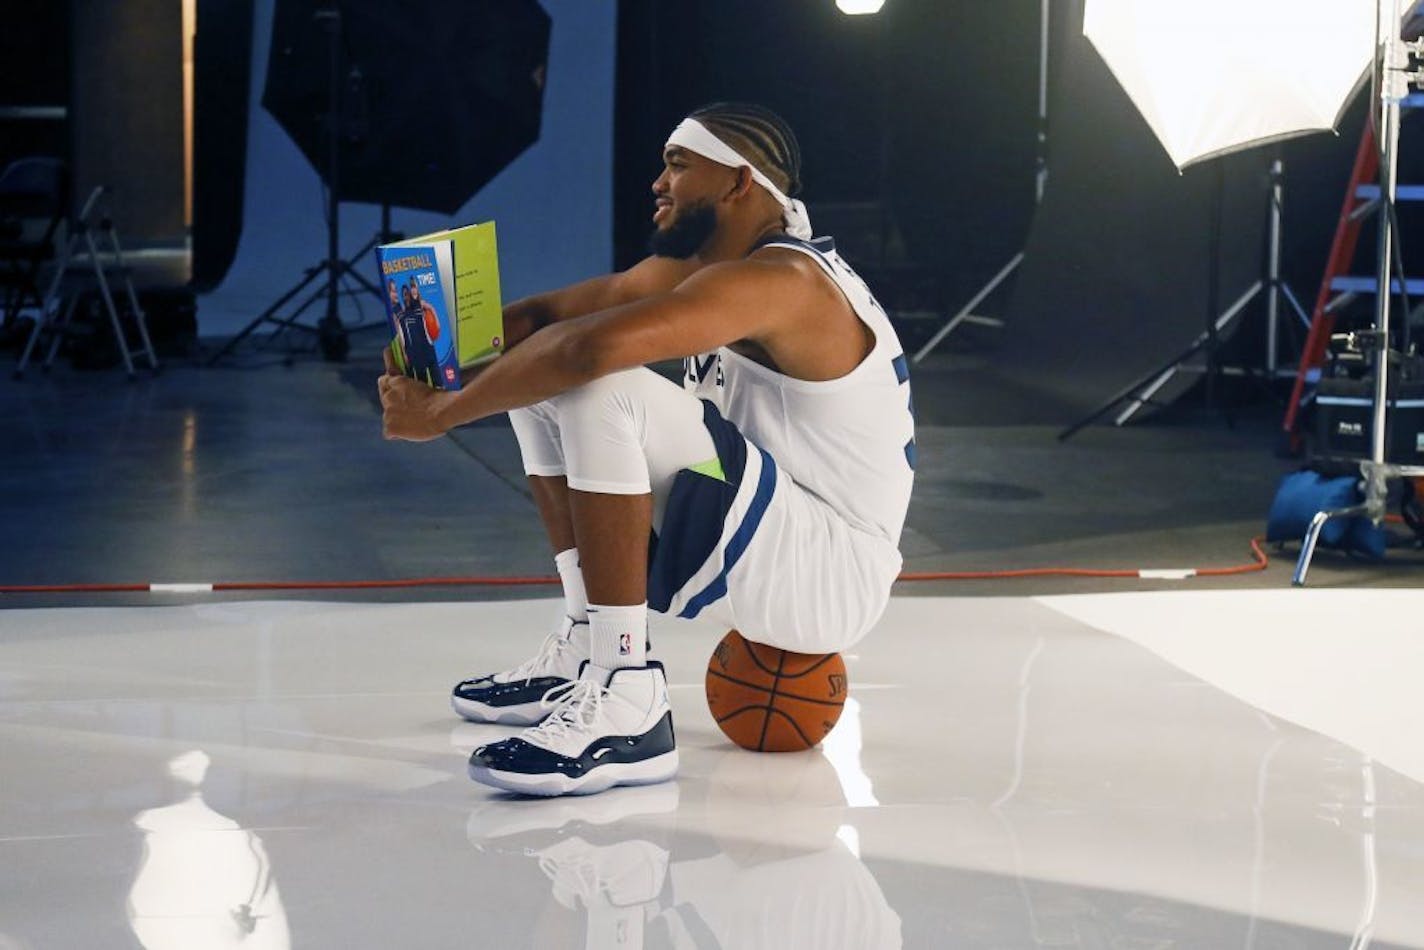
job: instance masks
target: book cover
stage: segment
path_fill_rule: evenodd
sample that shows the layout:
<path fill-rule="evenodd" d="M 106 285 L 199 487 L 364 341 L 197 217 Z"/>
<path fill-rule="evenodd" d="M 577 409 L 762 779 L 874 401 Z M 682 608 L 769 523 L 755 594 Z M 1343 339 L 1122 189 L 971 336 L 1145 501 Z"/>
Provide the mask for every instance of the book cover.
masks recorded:
<path fill-rule="evenodd" d="M 391 350 L 402 373 L 435 387 L 454 390 L 460 388 L 460 370 L 497 356 L 503 350 L 503 323 L 494 222 L 442 231 L 376 248 L 376 252 L 393 334 Z"/>

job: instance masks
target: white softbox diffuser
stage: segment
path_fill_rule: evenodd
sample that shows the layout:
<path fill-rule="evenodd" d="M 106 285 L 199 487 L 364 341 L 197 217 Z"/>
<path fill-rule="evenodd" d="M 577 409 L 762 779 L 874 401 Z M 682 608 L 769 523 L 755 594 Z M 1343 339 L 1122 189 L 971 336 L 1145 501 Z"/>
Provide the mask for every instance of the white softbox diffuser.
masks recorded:
<path fill-rule="evenodd" d="M 1356 89 L 1367 78 L 1374 47 L 1378 0 L 1086 0 L 1083 30 L 1179 168 L 1201 160 L 1276 139 L 1334 128 Z"/>

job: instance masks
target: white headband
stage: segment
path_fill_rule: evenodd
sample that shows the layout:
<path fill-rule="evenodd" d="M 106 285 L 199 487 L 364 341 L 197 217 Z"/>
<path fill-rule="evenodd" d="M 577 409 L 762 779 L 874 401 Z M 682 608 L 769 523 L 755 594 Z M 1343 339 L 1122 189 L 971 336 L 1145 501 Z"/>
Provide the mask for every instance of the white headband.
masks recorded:
<path fill-rule="evenodd" d="M 775 198 L 783 209 L 783 220 L 789 235 L 808 241 L 813 235 L 806 207 L 801 201 L 789 198 L 746 158 L 711 132 L 696 119 L 686 118 L 676 127 L 667 139 L 666 146 L 680 146 L 722 165 L 734 168 L 745 166 L 750 170 L 753 180 Z"/>

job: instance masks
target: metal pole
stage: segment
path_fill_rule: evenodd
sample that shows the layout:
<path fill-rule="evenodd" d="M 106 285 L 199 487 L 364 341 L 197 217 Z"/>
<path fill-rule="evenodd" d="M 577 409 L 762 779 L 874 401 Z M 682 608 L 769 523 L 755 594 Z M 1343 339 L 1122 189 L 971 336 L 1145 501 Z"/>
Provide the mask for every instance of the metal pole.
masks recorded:
<path fill-rule="evenodd" d="M 1049 86 L 1050 0 L 1041 0 L 1040 4 L 1038 101 L 1037 144 L 1035 162 L 1035 207 L 1041 204 L 1049 174 L 1048 159 L 1048 98 Z M 976 316 L 972 312 L 982 301 L 990 296 L 1024 261 L 1026 254 L 1021 250 L 951 318 L 936 333 L 912 358 L 912 363 L 919 364 L 952 332 L 962 323 L 966 322 L 994 326 L 1003 326 L 1002 320 Z"/>
<path fill-rule="evenodd" d="M 1141 390 L 1114 420 L 1114 425 L 1122 427 L 1145 405 L 1150 403 L 1155 395 L 1180 369 L 1179 364 L 1194 353 L 1210 344 L 1212 337 L 1204 330 L 1194 341 L 1192 347 L 1180 358 L 1174 361 Z M 1263 288 L 1262 282 L 1257 281 L 1214 321 L 1215 334 L 1220 334 L 1225 328 Z M 1136 384 L 1128 393 L 1140 388 Z"/>
<path fill-rule="evenodd" d="M 1049 30 L 1050 18 L 1050 0 L 1041 0 L 1040 32 L 1039 83 L 1035 203 L 1041 203 L 1044 193 L 1048 176 L 1048 63 L 1050 34 Z"/>
<path fill-rule="evenodd" d="M 1397 152 L 1400 116 L 1400 101 L 1407 92 L 1403 43 L 1400 37 L 1400 0 L 1380 0 L 1380 14 L 1386 17 L 1380 25 L 1380 34 L 1384 46 L 1380 92 L 1378 129 L 1381 149 L 1378 260 L 1378 291 L 1376 297 L 1376 384 L 1372 441 L 1372 460 L 1376 466 L 1384 464 L 1389 370 L 1390 321 L 1393 244 L 1392 213 L 1397 192 Z"/>
<path fill-rule="evenodd" d="M 1021 264 L 1025 257 L 1025 252 L 1019 252 L 1009 263 L 944 325 L 913 357 L 913 361 L 918 364 L 950 333 L 959 325 L 964 322 L 978 323 L 998 326 L 1002 325 L 1001 321 L 974 315 L 973 310 L 996 289 Z"/>
<path fill-rule="evenodd" d="M 1278 319 L 1280 288 L 1281 235 L 1283 208 L 1283 161 L 1279 158 L 1275 158 L 1270 168 L 1271 194 L 1268 271 L 1269 289 L 1267 300 L 1267 378 L 1274 380 L 1278 369 Z"/>
<path fill-rule="evenodd" d="M 1375 52 L 1378 67 L 1374 119 L 1380 161 L 1380 182 L 1376 310 L 1374 340 L 1376 376 L 1371 437 L 1371 459 L 1360 463 L 1364 487 L 1364 503 L 1344 509 L 1318 512 L 1307 531 L 1292 580 L 1293 587 L 1304 585 L 1319 533 L 1327 521 L 1340 517 L 1365 517 L 1378 524 L 1385 514 L 1389 477 L 1398 473 L 1398 468 L 1385 464 L 1385 446 L 1388 414 L 1389 340 L 1393 254 L 1393 212 L 1397 191 L 1397 155 L 1401 103 L 1408 90 L 1406 50 L 1400 32 L 1400 0 L 1378 0 Z M 1404 278 L 1400 273 L 1401 291 Z"/>
<path fill-rule="evenodd" d="M 316 19 L 321 21 L 329 36 L 328 137 L 327 176 L 328 196 L 327 210 L 328 250 L 325 268 L 327 283 L 325 316 L 318 322 L 319 344 L 326 361 L 343 361 L 350 346 L 339 316 L 340 278 L 342 263 L 339 252 L 340 154 L 344 115 L 341 75 L 342 16 L 338 0 L 316 12 Z"/>

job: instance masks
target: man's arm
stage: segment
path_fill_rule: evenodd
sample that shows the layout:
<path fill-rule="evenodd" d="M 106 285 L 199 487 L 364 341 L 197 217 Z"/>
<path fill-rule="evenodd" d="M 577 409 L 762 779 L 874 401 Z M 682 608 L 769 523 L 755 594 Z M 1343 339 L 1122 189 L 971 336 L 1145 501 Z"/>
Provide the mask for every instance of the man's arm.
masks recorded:
<path fill-rule="evenodd" d="M 801 269 L 774 262 L 747 259 L 708 266 L 665 293 L 555 324 L 530 336 L 524 344 L 493 362 L 458 392 L 438 392 L 411 385 L 396 375 L 381 378 L 386 437 L 419 440 L 434 438 L 456 426 L 514 408 L 530 405 L 610 373 L 654 362 L 702 353 L 739 340 L 768 341 L 797 323 L 806 309 L 808 278 Z"/>
<path fill-rule="evenodd" d="M 558 323 L 666 292 L 674 288 L 703 265 L 696 258 L 684 260 L 650 256 L 627 270 L 586 280 L 560 289 L 520 299 L 506 306 L 503 311 L 506 353 L 540 330 Z M 487 371 L 490 363 L 462 370 L 461 385 L 466 385 Z"/>
<path fill-rule="evenodd" d="M 506 349 L 514 347 L 539 330 L 550 325 L 670 291 L 702 266 L 696 259 L 680 260 L 663 257 L 649 257 L 627 270 L 583 281 L 558 290 L 524 298 L 507 306 L 504 311 Z"/>

